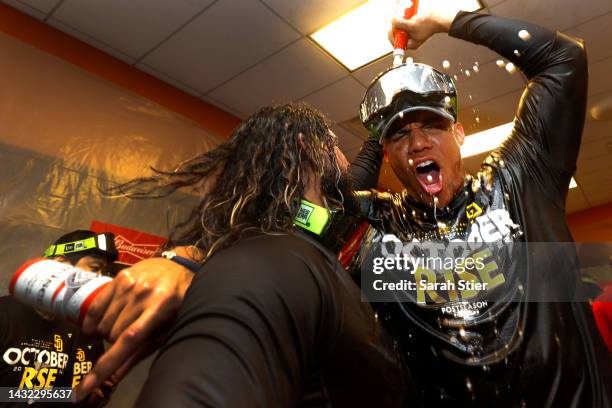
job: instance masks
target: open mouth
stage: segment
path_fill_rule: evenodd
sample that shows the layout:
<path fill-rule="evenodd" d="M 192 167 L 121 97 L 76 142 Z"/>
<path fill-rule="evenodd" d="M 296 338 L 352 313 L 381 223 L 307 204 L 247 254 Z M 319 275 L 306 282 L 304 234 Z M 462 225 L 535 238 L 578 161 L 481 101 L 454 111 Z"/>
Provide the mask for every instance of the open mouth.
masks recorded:
<path fill-rule="evenodd" d="M 417 179 L 425 191 L 429 194 L 434 195 L 439 193 L 442 189 L 442 175 L 439 167 L 435 161 L 431 160 L 425 160 L 415 165 L 414 169 Z"/>

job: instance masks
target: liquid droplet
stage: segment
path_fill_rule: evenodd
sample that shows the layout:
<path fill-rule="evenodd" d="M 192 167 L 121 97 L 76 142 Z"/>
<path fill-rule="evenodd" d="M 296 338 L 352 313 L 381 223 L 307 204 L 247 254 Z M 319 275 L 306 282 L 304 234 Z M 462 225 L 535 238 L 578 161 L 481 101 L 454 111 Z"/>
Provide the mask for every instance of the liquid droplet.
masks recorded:
<path fill-rule="evenodd" d="M 414 165 L 414 161 L 413 159 L 409 159 L 408 162 L 410 166 L 413 166 Z"/>
<path fill-rule="evenodd" d="M 473 64 L 475 64 L 475 66 L 479 66 L 479 62 L 477 61 Z"/>
<path fill-rule="evenodd" d="M 412 212 L 412 216 L 415 217 L 416 217 L 416 212 L 414 209 Z"/>
<path fill-rule="evenodd" d="M 448 60 L 444 60 L 442 63 L 443 68 L 445 69 L 449 69 L 450 67 L 450 62 Z"/>
<path fill-rule="evenodd" d="M 513 53 L 518 57 L 522 56 L 521 55 L 521 53 L 517 50 L 515 49 Z"/>
<path fill-rule="evenodd" d="M 477 116 L 475 119 L 476 123 L 480 123 L 480 118 Z"/>
<path fill-rule="evenodd" d="M 427 181 L 431 182 L 433 179 L 434 178 L 430 175 L 427 176 Z"/>
<path fill-rule="evenodd" d="M 504 60 L 500 59 L 499 58 L 496 62 L 497 66 L 500 68 L 504 68 L 506 64 L 505 64 Z"/>
<path fill-rule="evenodd" d="M 402 119 L 403 119 L 404 113 L 402 110 L 399 114 L 399 118 Z"/>
<path fill-rule="evenodd" d="M 508 62 L 510 63 L 507 63 L 505 68 L 508 73 L 513 74 L 516 72 L 516 68 L 514 64 L 512 62 Z"/>
<path fill-rule="evenodd" d="M 520 30 L 518 34 L 519 38 L 520 38 L 525 41 L 527 41 L 531 38 L 531 34 L 528 31 L 523 29 L 524 30 Z"/>
<path fill-rule="evenodd" d="M 444 103 L 448 105 L 450 105 L 451 101 L 451 98 L 448 96 L 447 95 L 444 99 Z"/>
<path fill-rule="evenodd" d="M 471 381 L 468 376 L 465 379 L 467 391 L 472 392 L 473 388 Z"/>
<path fill-rule="evenodd" d="M 470 70 L 465 70 L 464 72 L 467 77 L 470 77 L 471 75 L 471 74 Z"/>
<path fill-rule="evenodd" d="M 472 68 L 472 70 L 476 73 L 480 72 L 479 71 L 479 69 L 478 65 L 474 65 Z"/>
<path fill-rule="evenodd" d="M 467 96 L 470 98 L 468 99 L 473 100 L 473 98 L 471 94 Z"/>
<path fill-rule="evenodd" d="M 459 333 L 459 334 L 461 337 L 465 337 L 466 336 L 466 332 L 464 328 L 460 328 Z"/>
<path fill-rule="evenodd" d="M 453 76 L 453 77 L 456 82 L 458 80 L 458 76 L 456 75 Z"/>

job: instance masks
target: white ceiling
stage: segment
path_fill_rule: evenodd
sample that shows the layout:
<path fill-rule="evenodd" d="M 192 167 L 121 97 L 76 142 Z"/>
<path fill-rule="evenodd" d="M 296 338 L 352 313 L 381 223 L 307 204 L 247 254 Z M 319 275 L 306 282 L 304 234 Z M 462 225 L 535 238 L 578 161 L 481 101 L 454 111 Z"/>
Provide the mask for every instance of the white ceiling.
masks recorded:
<path fill-rule="evenodd" d="M 304 100 L 318 107 L 337 123 L 334 128 L 347 155 L 353 158 L 366 134 L 355 120 L 358 105 L 366 87 L 373 77 L 392 64 L 388 56 L 351 74 L 308 39 L 307 35 L 358 5 L 362 0 L 80 0 L 1 0 L 6 3 L 117 58 L 183 90 L 242 118 L 264 105 L 291 100 Z M 498 56 L 487 49 L 439 34 L 412 55 L 415 60 L 440 68 L 443 60 L 451 61 L 450 74 L 457 74 L 460 97 L 460 119 L 470 133 L 511 121 L 525 82 L 520 74 L 510 75 L 494 63 Z M 589 56 L 590 80 L 589 90 L 590 104 L 612 93 L 612 0 L 482 0 L 488 13 L 529 20 L 585 39 Z M 598 122 L 589 118 L 585 130 L 576 179 L 580 187 L 570 191 L 567 207 L 570 212 L 612 202 L 612 121 Z M 381 183 L 390 188 L 398 188 L 397 182 L 386 168 Z M 459 73 L 473 66 L 475 62 L 479 62 L 480 72 L 469 77 Z M 478 157 L 467 160 L 470 169 L 478 167 Z"/>

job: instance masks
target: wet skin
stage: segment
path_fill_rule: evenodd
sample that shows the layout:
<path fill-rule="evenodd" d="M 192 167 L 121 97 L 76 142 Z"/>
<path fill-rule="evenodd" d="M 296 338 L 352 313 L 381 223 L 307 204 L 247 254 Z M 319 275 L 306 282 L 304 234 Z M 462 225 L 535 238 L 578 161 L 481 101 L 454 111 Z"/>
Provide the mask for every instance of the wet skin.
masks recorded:
<path fill-rule="evenodd" d="M 402 127 L 383 140 L 384 155 L 396 175 L 411 195 L 421 202 L 430 206 L 434 206 L 434 197 L 437 197 L 437 207 L 447 206 L 463 184 L 465 175 L 464 166 L 461 157 L 460 148 L 464 140 L 464 131 L 462 125 L 458 123 L 454 124 L 449 120 L 430 111 L 417 111 L 406 115 L 403 119 Z"/>

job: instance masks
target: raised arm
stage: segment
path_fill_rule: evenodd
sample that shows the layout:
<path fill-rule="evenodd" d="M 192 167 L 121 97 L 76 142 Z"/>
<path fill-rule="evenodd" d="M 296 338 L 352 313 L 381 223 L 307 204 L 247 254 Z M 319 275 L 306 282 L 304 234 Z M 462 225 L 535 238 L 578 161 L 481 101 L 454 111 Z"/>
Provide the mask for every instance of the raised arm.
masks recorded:
<path fill-rule="evenodd" d="M 453 21 L 449 35 L 488 47 L 515 64 L 527 77 L 528 83 L 517 109 L 514 129 L 511 136 L 499 149 L 501 156 L 510 163 L 520 167 L 526 177 L 547 186 L 552 180 L 556 191 L 564 196 L 575 167 L 585 118 L 588 76 L 586 54 L 582 43 L 563 34 L 554 32 L 530 23 L 489 15 L 461 12 Z"/>
<path fill-rule="evenodd" d="M 367 190 L 377 187 L 380 169 L 382 163 L 383 155 L 382 147 L 378 141 L 374 138 L 370 138 L 365 141 L 359 153 L 350 165 L 350 171 L 355 190 Z"/>

